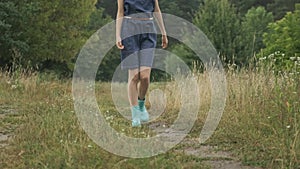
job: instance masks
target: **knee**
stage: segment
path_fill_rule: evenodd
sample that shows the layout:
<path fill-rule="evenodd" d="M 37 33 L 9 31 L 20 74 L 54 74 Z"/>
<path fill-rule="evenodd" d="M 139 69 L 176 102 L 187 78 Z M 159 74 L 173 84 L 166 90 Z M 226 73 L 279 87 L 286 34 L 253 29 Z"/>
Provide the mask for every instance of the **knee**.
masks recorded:
<path fill-rule="evenodd" d="M 150 81 L 150 77 L 147 75 L 145 75 L 141 74 L 140 79 L 141 82 L 145 83 L 149 83 Z"/>
<path fill-rule="evenodd" d="M 133 77 L 129 77 L 128 81 L 131 83 L 138 83 L 139 82 L 139 78 L 138 74 L 134 75 Z"/>

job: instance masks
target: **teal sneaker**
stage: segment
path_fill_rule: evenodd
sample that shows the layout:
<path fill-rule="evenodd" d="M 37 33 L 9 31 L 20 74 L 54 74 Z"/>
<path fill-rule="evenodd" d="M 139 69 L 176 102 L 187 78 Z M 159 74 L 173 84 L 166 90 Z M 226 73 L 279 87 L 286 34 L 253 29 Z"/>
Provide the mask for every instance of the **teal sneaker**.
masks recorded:
<path fill-rule="evenodd" d="M 135 106 L 131 108 L 132 116 L 132 127 L 140 127 L 141 125 L 140 116 L 139 118 L 140 113 L 139 106 Z"/>
<path fill-rule="evenodd" d="M 145 100 L 142 100 L 138 99 L 138 103 L 139 111 L 141 112 L 140 115 L 140 120 L 143 122 L 148 122 L 149 120 L 149 115 L 146 109 L 145 104 Z"/>

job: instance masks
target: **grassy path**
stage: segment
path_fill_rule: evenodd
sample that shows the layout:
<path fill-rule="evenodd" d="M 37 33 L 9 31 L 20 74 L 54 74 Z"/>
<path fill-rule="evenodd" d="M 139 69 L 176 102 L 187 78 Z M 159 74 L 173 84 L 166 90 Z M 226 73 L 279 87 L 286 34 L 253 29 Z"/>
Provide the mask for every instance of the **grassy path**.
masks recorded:
<path fill-rule="evenodd" d="M 300 133 L 300 107 L 300 85 L 299 78 L 275 78 L 274 76 L 250 72 L 234 74 L 228 73 L 228 95 L 227 104 L 221 121 L 214 135 L 203 145 L 199 145 L 195 140 L 199 135 L 204 122 L 210 101 L 209 86 L 209 81 L 206 74 L 200 74 L 198 78 L 201 90 L 201 108 L 197 119 L 192 129 L 185 140 L 166 153 L 154 157 L 143 159 L 133 159 L 116 156 L 104 150 L 98 146 L 89 138 L 80 125 L 74 111 L 70 81 L 42 81 L 35 75 L 28 77 L 11 78 L 3 74 L 0 77 L 0 116 L 1 120 L 0 127 L 1 148 L 0 157 L 0 168 L 110 168 L 195 168 L 199 169 L 216 168 L 275 168 L 300 168 Z M 131 129 L 129 120 L 122 117 L 115 108 L 112 100 L 110 91 L 111 87 L 109 83 L 96 83 L 96 93 L 100 108 L 103 115 L 115 130 L 133 137 L 145 137 L 159 131 L 162 126 L 169 127 L 177 116 L 178 104 L 174 95 L 172 85 L 167 85 L 163 83 L 153 83 L 151 90 L 158 88 L 166 92 L 166 96 L 169 97 L 166 108 L 168 113 L 163 113 L 159 118 L 139 129 Z M 7 135 L 11 136 L 12 139 L 7 140 Z"/>

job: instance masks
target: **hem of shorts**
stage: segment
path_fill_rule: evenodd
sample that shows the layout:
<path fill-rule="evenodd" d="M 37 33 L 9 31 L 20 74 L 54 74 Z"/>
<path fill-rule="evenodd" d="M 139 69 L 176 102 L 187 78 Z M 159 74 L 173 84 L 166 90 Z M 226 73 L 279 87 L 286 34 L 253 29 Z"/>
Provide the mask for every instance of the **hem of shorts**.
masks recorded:
<path fill-rule="evenodd" d="M 139 67 L 148 67 L 152 68 L 153 65 L 139 65 Z"/>
<path fill-rule="evenodd" d="M 139 65 L 136 65 L 132 66 L 121 66 L 121 70 L 127 70 L 132 69 L 136 69 L 140 66 Z"/>
<path fill-rule="evenodd" d="M 135 69 L 138 69 L 140 67 L 147 67 L 152 68 L 152 64 L 151 66 L 149 65 L 135 65 L 133 66 L 121 66 L 121 70 Z"/>

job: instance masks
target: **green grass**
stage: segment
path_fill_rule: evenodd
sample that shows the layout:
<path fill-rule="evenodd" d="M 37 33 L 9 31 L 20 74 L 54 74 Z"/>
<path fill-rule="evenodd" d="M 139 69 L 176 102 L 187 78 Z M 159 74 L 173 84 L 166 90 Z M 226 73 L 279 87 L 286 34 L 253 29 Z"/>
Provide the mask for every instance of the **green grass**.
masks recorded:
<path fill-rule="evenodd" d="M 97 146 L 87 135 L 81 127 L 75 114 L 71 90 L 72 85 L 70 80 L 61 81 L 57 80 L 48 81 L 42 80 L 35 74 L 27 76 L 23 75 L 16 77 L 11 77 L 3 72 L 0 76 L 0 113 L 9 110 L 15 112 L 6 114 L 1 120 L 0 129 L 6 132 L 11 132 L 15 134 L 7 147 L 1 149 L 0 157 L 0 168 L 209 168 L 206 160 L 199 157 L 187 155 L 176 150 L 181 150 L 184 145 L 180 144 L 168 152 L 154 157 L 143 159 L 131 159 L 114 155 Z M 240 158 L 245 165 L 260 166 L 266 168 L 300 168 L 300 82 L 299 77 L 277 77 L 273 75 L 244 70 L 240 72 L 227 72 L 228 93 L 226 107 L 219 127 L 206 144 L 217 145 L 220 149 L 233 152 L 236 157 Z M 130 128 L 130 121 L 123 118 L 116 110 L 112 101 L 109 83 L 96 83 L 96 93 L 100 109 L 108 120 L 113 128 L 129 136 L 138 137 L 145 137 L 156 134 L 149 127 L 145 126 L 139 129 Z M 201 107 L 196 123 L 187 138 L 198 138 L 210 104 L 210 86 L 208 75 L 204 73 L 196 76 L 200 85 Z M 168 98 L 166 112 L 156 121 L 170 125 L 176 118 L 180 103 L 172 90 L 175 87 L 167 83 L 153 83 L 150 90 L 159 88 L 165 91 Z"/>

